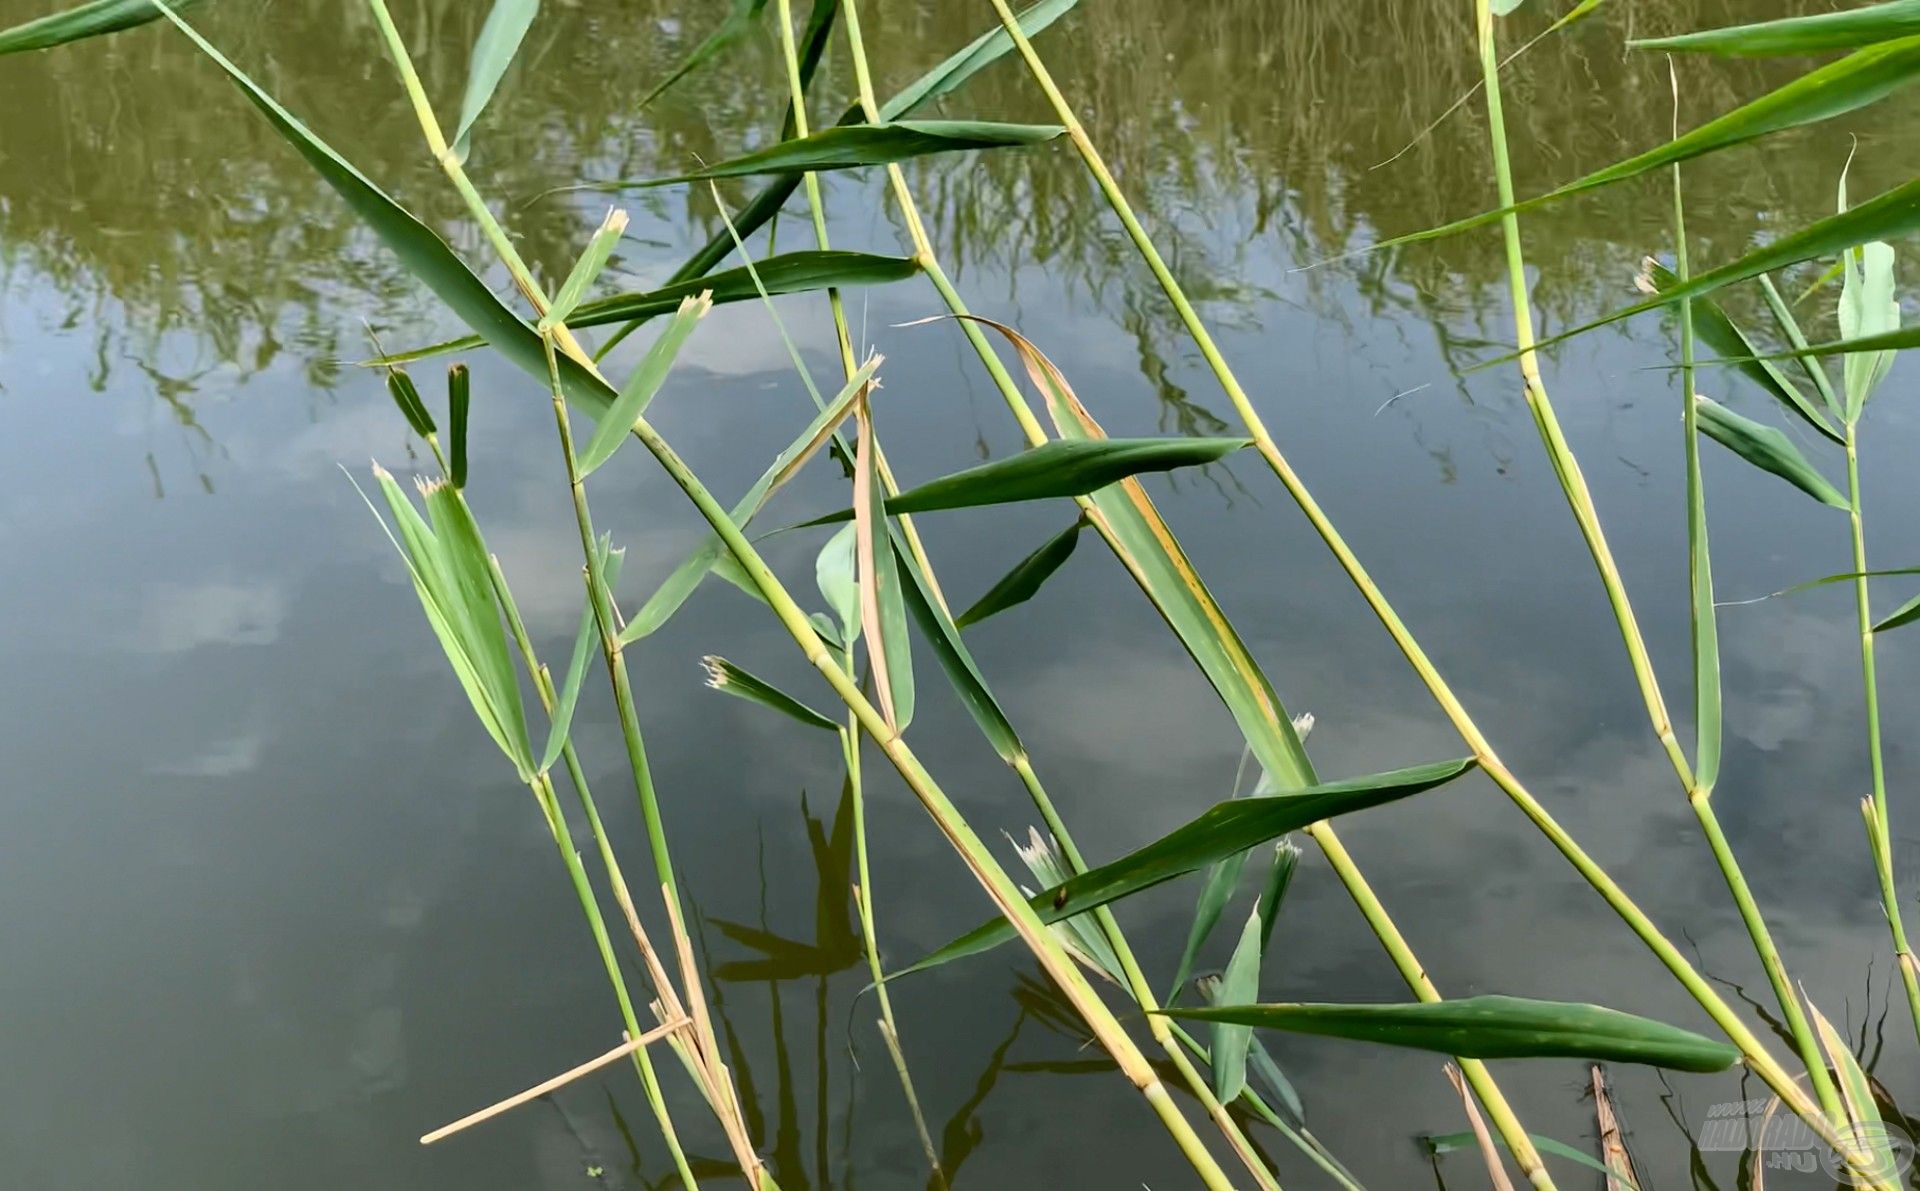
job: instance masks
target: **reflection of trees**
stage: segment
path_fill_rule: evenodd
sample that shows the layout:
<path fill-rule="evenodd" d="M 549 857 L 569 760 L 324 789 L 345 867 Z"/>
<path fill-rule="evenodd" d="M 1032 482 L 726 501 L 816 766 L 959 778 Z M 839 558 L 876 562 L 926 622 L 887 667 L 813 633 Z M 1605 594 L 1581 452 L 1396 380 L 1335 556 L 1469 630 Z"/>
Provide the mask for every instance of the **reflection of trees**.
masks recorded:
<path fill-rule="evenodd" d="M 1218 320 L 1250 322 L 1274 297 L 1257 279 L 1392 233 L 1424 227 L 1490 203 L 1479 115 L 1471 103 L 1390 166 L 1374 169 L 1473 83 L 1468 6 L 1455 0 L 1142 0 L 1081 6 L 1042 43 L 1127 185 L 1151 213 L 1176 269 Z M 10 61 L 0 76 L 0 268 L 59 294 L 74 324 L 125 336 L 99 354 L 140 359 L 170 330 L 193 335 L 204 364 L 258 371 L 290 350 L 322 389 L 358 341 L 340 342 L 343 307 L 403 318 L 415 289 L 215 73 L 169 30 L 157 27 Z M 628 0 L 618 5 L 549 6 L 476 142 L 474 173 L 505 204 L 531 263 L 548 277 L 564 273 L 596 196 L 519 206 L 517 201 L 557 182 L 655 173 L 766 143 L 785 91 L 769 38 L 751 39 L 642 113 L 634 97 L 706 29 L 706 14 L 680 0 Z M 973 280 L 1029 264 L 1112 313 L 1137 343 L 1141 365 L 1167 403 L 1168 426 L 1201 431 L 1214 423 L 1168 376 L 1168 360 L 1181 351 L 1129 247 L 1106 219 L 1071 153 L 1059 148 L 916 164 L 912 172 L 950 260 Z M 267 21 L 245 6 L 205 6 L 197 17 L 221 46 L 458 246 L 478 241 L 424 156 L 362 8 L 316 0 L 280 0 Z M 1656 142 L 1671 118 L 1664 62 L 1622 53 L 1624 38 L 1766 15 L 1734 0 L 1613 0 L 1585 23 L 1542 43 L 1510 71 L 1509 120 L 1521 185 L 1537 190 Z M 1664 185 L 1627 185 L 1528 220 L 1527 237 L 1544 317 L 1560 321 L 1623 290 L 1637 257 L 1666 236 Z M 1787 138 L 1790 152 L 1738 150 L 1687 167 L 1699 259 L 1726 259 L 1779 221 L 1828 210 L 1840 125 Z M 1368 314 L 1456 327 L 1478 319 L 1499 265 L 1497 236 L 1470 235 L 1399 256 L 1287 278 L 1323 314 L 1356 282 Z M 872 7 L 870 40 L 882 89 L 903 82 L 987 24 L 986 6 L 906 0 Z M 444 111 L 456 107 L 468 50 L 486 7 L 461 0 L 408 0 L 396 9 Z M 1792 76 L 1799 63 L 1694 60 L 1682 72 L 1682 108 L 1694 123 Z M 1025 73 L 1008 61 L 945 103 L 946 113 L 1044 119 Z M 719 229 L 702 195 L 670 190 L 627 199 L 696 238 Z M 820 114 L 836 113 L 851 81 L 837 44 L 818 82 Z M 633 259 L 657 273 L 674 249 L 635 242 Z M 1844 128 L 1889 128 L 1906 107 L 1897 102 Z M 1522 34 L 1554 15 L 1540 4 L 1516 20 Z M 1767 12 L 1810 6 L 1811 0 L 1765 0 Z M 877 177 L 857 193 L 882 204 Z"/>

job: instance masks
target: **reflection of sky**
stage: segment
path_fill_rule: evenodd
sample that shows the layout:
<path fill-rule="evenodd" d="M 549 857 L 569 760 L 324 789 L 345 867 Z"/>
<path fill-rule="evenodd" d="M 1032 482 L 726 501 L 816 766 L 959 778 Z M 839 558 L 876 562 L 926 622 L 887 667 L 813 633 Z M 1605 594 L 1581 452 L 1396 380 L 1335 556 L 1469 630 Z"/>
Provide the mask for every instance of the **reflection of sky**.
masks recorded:
<path fill-rule="evenodd" d="M 208 441 L 190 440 L 130 365 L 93 393 L 94 339 L 27 275 L 6 287 L 0 367 L 0 611 L 0 749 L 12 778 L 0 848 L 0 999 L 0 1143 L 23 1186 L 258 1186 L 574 1186 L 582 1152 L 621 1153 L 598 1094 L 588 1088 L 425 1154 L 416 1134 L 606 1047 L 616 1022 L 538 820 L 470 719 L 384 541 L 338 468 L 418 467 L 377 383 L 358 372 L 320 392 L 292 353 L 256 375 L 215 367 L 193 398 Z M 1222 337 L 1285 448 L 1517 771 L 1713 974 L 1764 988 L 1636 698 L 1599 592 L 1505 371 L 1453 381 L 1426 327 L 1375 313 L 1343 271 L 1300 276 L 1274 241 L 1246 246 L 1246 275 L 1273 292 Z M 1852 805 L 1865 790 L 1847 595 L 1830 589 L 1723 612 L 1729 746 L 1717 806 L 1796 973 L 1827 1012 L 1857 1024 L 1885 990 L 1885 940 Z M 1092 537 L 1040 598 L 969 636 L 1089 855 L 1116 855 L 1224 796 L 1238 759 L 1232 727 L 1164 630 Z M 683 881 L 707 915 L 809 936 L 814 891 L 795 793 L 828 812 L 838 785 L 831 746 L 700 688 L 696 657 L 714 651 L 827 703 L 783 637 L 735 591 L 715 583 L 631 659 Z M 1443 988 L 1591 999 L 1703 1026 L 1655 964 L 1484 781 L 1469 781 L 1354 820 L 1343 833 Z M 1315 762 L 1341 776 L 1458 754 L 1460 746 L 1258 462 L 1244 456 L 1216 474 L 1148 485 L 1292 708 L 1316 713 Z M 1548 375 L 1685 725 L 1685 542 L 1678 514 L 1677 411 L 1656 326 L 1568 347 Z M 578 562 L 544 399 L 522 376 L 476 355 L 473 499 L 545 652 L 558 655 L 577 615 Z M 880 423 L 902 477 L 929 477 L 1017 447 L 1010 423 L 949 328 L 894 329 L 934 310 L 929 290 L 912 283 L 848 296 L 854 325 L 888 357 Z M 656 406 L 662 428 L 723 497 L 744 490 L 806 410 L 762 310 L 740 306 L 714 313 Z M 1061 1169 L 1179 1186 L 1179 1167 L 1118 1080 L 1008 1074 L 981 1115 L 988 1142 L 966 1169 L 982 1185 L 1037 1185 Z M 1416 1174 L 1410 1133 L 1460 1127 L 1433 1057 L 1282 1040 L 1320 1135 L 1379 1187 Z M 1163 414 L 1110 307 L 1039 268 L 961 278 L 983 313 L 1012 317 L 1055 356 L 1112 434 L 1156 433 Z M 1741 600 L 1847 565 L 1841 517 L 1707 449 L 1720 595 Z M 1006 954 L 904 985 L 896 998 L 921 1094 L 936 1124 L 961 1103 L 1014 1014 Z M 876 774 L 871 797 L 883 944 L 895 963 L 944 940 L 985 909 L 898 783 Z M 1263 986 L 1273 997 L 1390 999 L 1402 995 L 1323 863 L 1307 860 Z M 860 976 L 839 976 L 824 1033 L 833 1112 L 869 1182 L 904 1179 L 919 1161 L 863 1000 L 850 1010 L 863 1066 L 846 1063 L 843 1030 Z M 684 502 L 636 451 L 595 477 L 595 515 L 626 546 L 629 606 L 702 535 Z M 929 668 L 915 744 L 985 835 L 1033 817 Z M 1054 505 L 924 519 L 948 594 L 966 602 L 1071 516 Z M 1903 460 L 1920 444 L 1903 364 L 1874 407 L 1866 452 L 1873 557 L 1886 566 L 1914 561 Z M 1571 1063 L 1501 1068 L 1531 1128 L 1577 1143 L 1591 1128 Z M 1915 838 L 1904 727 L 1915 713 L 1917 646 L 1890 636 L 1883 660 L 1897 836 Z M 636 859 L 640 836 L 605 695 L 592 689 L 579 732 L 602 806 Z M 1620 1072 L 1620 1101 L 1653 1172 L 1681 1165 L 1651 1074 Z M 1171 965 L 1192 891 L 1184 884 L 1126 909 L 1153 972 Z M 725 989 L 770 1113 L 776 1076 L 764 989 Z M 832 369 L 820 303 L 796 297 L 780 308 L 821 376 Z M 812 1096 L 811 989 L 783 998 L 801 1096 Z M 836 500 L 833 469 L 814 467 L 782 497 L 769 527 Z M 892 248 L 888 226 L 864 213 L 835 223 L 842 246 Z M 768 543 L 797 592 L 811 595 L 809 541 Z M 1683 1118 L 1755 1091 L 1692 1077 Z M 1220 414 L 1210 377 L 1184 352 L 1171 379 Z M 1022 1057 L 1083 1058 L 1074 1042 L 1033 1029 Z M 1910 1090 L 1914 1072 L 1895 1020 L 1884 1080 Z M 359 307 L 339 301 L 337 342 L 357 343 Z M 638 1130 L 646 1114 L 625 1077 L 610 1080 Z M 680 1115 L 705 1151 L 720 1149 L 690 1103 Z M 673 226 L 639 220 L 636 239 L 673 238 Z M 1700 385 L 1765 411 L 1716 375 Z M 438 401 L 437 365 L 415 371 Z"/>

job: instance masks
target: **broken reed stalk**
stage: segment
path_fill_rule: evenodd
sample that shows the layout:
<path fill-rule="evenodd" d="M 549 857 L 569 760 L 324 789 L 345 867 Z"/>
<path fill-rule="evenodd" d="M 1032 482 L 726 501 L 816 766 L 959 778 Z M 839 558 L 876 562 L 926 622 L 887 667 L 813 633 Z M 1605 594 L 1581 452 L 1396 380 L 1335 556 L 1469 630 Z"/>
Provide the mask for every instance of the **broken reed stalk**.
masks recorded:
<path fill-rule="evenodd" d="M 430 1145 L 555 1091 L 585 1076 L 593 1073 L 689 1025 L 690 1019 L 683 1018 L 654 1028 L 637 1037 L 629 1037 L 620 1045 L 563 1073 L 424 1135 L 420 1139 L 421 1146 Z"/>
<path fill-rule="evenodd" d="M 681 977 L 695 1027 L 693 1045 L 681 1054 L 726 1134 L 748 1183 L 765 1191 L 777 1191 L 777 1185 L 748 1140 L 737 1095 L 714 1040 L 697 971 L 692 962 L 670 865 L 664 864 L 665 839 L 624 658 L 613 594 L 605 576 L 558 371 L 556 343 L 562 324 L 544 337 L 556 428 L 584 557 L 589 595 L 616 700 L 630 762 L 655 851 L 662 900 L 682 958 Z M 664 999 L 672 997 L 672 983 L 656 960 L 650 960 L 658 993 Z M 644 952 L 650 952 L 628 898 L 622 903 Z"/>
<path fill-rule="evenodd" d="M 1835 1137 L 1825 1115 L 1736 1012 L 1601 865 L 1591 857 L 1508 767 L 1281 450 L 1189 300 L 1139 221 L 1090 138 L 1003 0 L 991 1 L 1033 76 L 1068 131 L 1069 137 L 1221 385 L 1261 455 L 1409 663 L 1487 775 L 1585 879 L 1742 1052 L 1748 1066 L 1801 1117 L 1830 1141 Z"/>
<path fill-rule="evenodd" d="M 565 819 L 555 798 L 550 805 L 537 786 L 534 795 L 559 845 L 604 963 L 630 1036 L 639 1029 L 625 981 L 614 955 L 598 906 L 566 834 Z M 614 894 L 628 918 L 643 958 L 651 959 L 651 953 L 632 908 L 626 882 L 595 804 L 575 747 L 569 738 L 562 744 L 562 758 L 583 809 Z M 540 661 L 496 557 L 489 557 L 490 576 L 497 601 L 506 610 L 509 629 L 531 675 L 544 710 L 551 716 L 557 697 L 548 669 Z M 691 1169 L 681 1146 L 647 1049 L 631 1051 L 647 1102 L 663 1132 L 671 1156 L 683 1180 L 692 1178 Z M 426 440 L 444 475 L 449 470 L 436 436 L 429 433 Z M 671 997 L 671 989 L 654 963 L 654 983 Z M 691 1061 L 676 1036 L 668 1039 L 685 1064 Z M 466 504 L 464 492 L 454 487 L 455 499 Z M 663 1022 L 680 1014 L 660 1015 Z"/>

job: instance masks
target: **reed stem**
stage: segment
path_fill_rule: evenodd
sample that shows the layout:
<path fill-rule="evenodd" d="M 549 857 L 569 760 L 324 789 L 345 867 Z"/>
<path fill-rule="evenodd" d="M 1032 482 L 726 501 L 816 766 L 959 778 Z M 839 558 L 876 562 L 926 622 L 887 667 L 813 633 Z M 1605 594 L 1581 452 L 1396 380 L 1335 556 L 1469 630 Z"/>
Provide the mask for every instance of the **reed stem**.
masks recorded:
<path fill-rule="evenodd" d="M 1502 761 L 1475 721 L 1279 448 L 1202 321 L 1143 228 L 1098 151 L 1003 0 L 991 0 L 1003 24 L 1102 191 L 1214 373 L 1260 453 L 1479 762 L 1482 769 L 1644 943 L 1743 1054 L 1749 1067 L 1786 1103 L 1831 1141 L 1833 1131 L 1818 1108 L 1725 1000 L 1602 867 L 1571 836 Z M 1667 751 L 1675 758 L 1678 744 Z"/>
<path fill-rule="evenodd" d="M 1872 793 L 1869 808 L 1869 839 L 1884 909 L 1917 1036 L 1920 1036 L 1920 976 L 1916 959 L 1905 934 L 1892 867 L 1890 820 L 1886 787 L 1872 617 L 1864 535 L 1864 506 L 1858 459 L 1858 417 L 1846 421 L 1846 448 L 1856 611 L 1861 643 L 1861 661 L 1868 748 L 1872 779 Z"/>
<path fill-rule="evenodd" d="M 1695 377 L 1696 340 L 1692 300 L 1679 302 L 1682 410 L 1689 549 L 1690 623 L 1693 636 L 1696 713 L 1695 770 L 1686 796 L 1744 925 L 1822 1110 L 1837 1128 L 1846 1122 L 1844 1104 L 1829 1072 L 1817 1038 L 1768 926 L 1716 814 L 1711 798 L 1720 768 L 1722 691 L 1704 485 L 1701 467 Z M 1672 167 L 1676 279 L 1683 285 L 1691 275 L 1686 226 L 1681 166 Z M 1678 85 L 1675 77 L 1675 132 L 1678 136 Z"/>
<path fill-rule="evenodd" d="M 806 656 L 884 753 L 992 899 L 1123 1072 L 1147 1100 L 1208 1188 L 1228 1188 L 1231 1184 L 1131 1038 L 1038 917 L 1019 890 L 908 745 L 839 665 L 806 616 L 724 509 L 643 415 L 633 430 L 711 526 Z"/>

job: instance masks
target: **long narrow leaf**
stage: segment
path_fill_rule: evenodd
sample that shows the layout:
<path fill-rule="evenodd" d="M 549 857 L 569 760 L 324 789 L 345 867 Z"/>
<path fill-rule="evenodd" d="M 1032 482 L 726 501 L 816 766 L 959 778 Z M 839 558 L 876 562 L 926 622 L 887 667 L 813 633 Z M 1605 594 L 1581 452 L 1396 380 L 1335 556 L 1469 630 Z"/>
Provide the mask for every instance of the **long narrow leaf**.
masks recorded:
<path fill-rule="evenodd" d="M 1920 0 L 1893 0 L 1889 2 L 1845 10 L 1719 28 L 1661 38 L 1633 40 L 1627 44 L 1634 49 L 1670 52 L 1698 52 L 1747 57 L 1806 54 L 1867 45 L 1920 33 Z"/>
<path fill-rule="evenodd" d="M 488 549 L 466 503 L 448 482 L 441 480 L 421 484 L 437 541 L 442 550 L 456 603 L 456 619 L 469 639 L 470 654 L 490 694 L 512 746 L 512 755 L 524 775 L 530 775 L 534 768 L 517 674 L 502 620 Z"/>
<path fill-rule="evenodd" d="M 1793 349 L 1805 349 L 1807 340 L 1797 318 L 1778 290 L 1769 274 L 1761 273 L 1757 279 L 1777 328 Z M 1841 416 L 1843 407 L 1834 391 L 1824 366 L 1813 357 L 1800 357 L 1797 362 L 1823 403 L 1825 410 L 1837 417 Z M 1822 431 L 1838 442 L 1844 442 L 1844 436 L 1832 431 Z M 1838 277 L 1843 261 L 1827 272 Z M 1814 289 L 1810 287 L 1796 302 L 1810 295 Z"/>
<path fill-rule="evenodd" d="M 997 754 L 1010 765 L 1026 754 L 1025 746 L 991 692 L 965 644 L 954 621 L 947 616 L 898 530 L 891 528 L 894 561 L 900 573 L 900 587 L 907 607 L 959 698 Z"/>
<path fill-rule="evenodd" d="M 1550 203 L 1777 132 L 1823 121 L 1869 106 L 1920 77 L 1920 35 L 1865 48 L 1845 58 L 1812 71 L 1770 93 L 1659 146 L 1532 198 L 1431 228 L 1377 242 L 1370 251 L 1441 238 L 1496 222 L 1509 215 L 1534 210 Z"/>
<path fill-rule="evenodd" d="M 829 439 L 837 427 L 849 416 L 854 401 L 870 382 L 884 357 L 872 356 L 827 406 L 775 460 L 729 513 L 742 530 L 758 515 L 768 498 L 783 484 Z M 718 535 L 709 535 L 669 576 L 634 615 L 621 635 L 622 643 L 630 643 L 657 630 L 671 617 L 727 552 Z"/>
<path fill-rule="evenodd" d="M 1839 329 L 1843 339 L 1855 339 L 1892 332 L 1900 327 L 1900 307 L 1894 292 L 1894 250 L 1886 242 L 1874 241 L 1843 254 L 1843 286 L 1838 312 Z M 1849 354 L 1844 357 L 1842 370 L 1846 417 L 1849 423 L 1857 420 L 1867 401 L 1893 364 L 1893 351 Z"/>
<path fill-rule="evenodd" d="M 864 397 L 854 405 L 858 428 L 854 490 L 857 513 L 855 539 L 862 623 L 875 687 L 889 726 L 897 734 L 909 726 L 916 701 L 902 580 L 896 565 L 887 515 L 881 496 L 884 490 L 878 474 L 877 447 L 870 407 Z"/>
<path fill-rule="evenodd" d="M 1694 330 L 1698 339 L 1726 358 L 1718 361 L 1700 361 L 1702 365 L 1728 362 L 1757 384 L 1785 408 L 1824 436 L 1837 443 L 1845 441 L 1819 409 L 1773 361 L 1759 358 L 1761 353 L 1750 336 L 1729 317 L 1718 303 L 1702 297 L 1693 303 Z M 1649 256 L 1643 263 L 1642 282 L 1646 292 L 1662 293 L 1672 289 L 1678 281 L 1673 272 Z"/>
<path fill-rule="evenodd" d="M 0 55 L 45 49 L 146 24 L 159 18 L 163 14 L 151 0 L 93 0 L 88 3 L 40 17 L 0 31 Z M 170 6 L 176 10 L 185 9 L 199 0 L 177 0 Z"/>
<path fill-rule="evenodd" d="M 678 66 L 641 98 L 639 106 L 645 107 L 689 74 L 712 59 L 748 33 L 767 5 L 768 0 L 734 0 L 732 9 L 719 27 L 700 42 Z"/>
<path fill-rule="evenodd" d="M 1841 509 L 1850 508 L 1845 496 L 1812 465 L 1786 435 L 1776 429 L 1751 420 L 1703 396 L 1696 396 L 1701 431 L 1757 467 L 1785 480 L 1822 503 Z"/>
<path fill-rule="evenodd" d="M 882 121 L 899 121 L 932 100 L 954 92 L 984 68 L 1007 55 L 1014 46 L 1004 26 L 997 22 L 987 31 L 880 104 Z M 769 222 L 798 188 L 803 174 L 795 172 L 774 177 L 732 216 L 731 226 L 716 233 L 675 271 L 671 281 L 682 282 L 705 275 L 733 251 L 734 237 L 747 238 Z M 1073 8 L 1078 0 L 1041 0 L 1018 15 L 1018 25 L 1031 39 Z M 844 110 L 837 123 L 844 126 L 863 122 L 862 109 L 857 103 Z"/>
<path fill-rule="evenodd" d="M 807 726 L 837 731 L 841 726 L 838 722 L 815 710 L 798 699 L 723 658 L 709 655 L 702 660 L 707 676 L 707 685 L 712 689 L 735 696 L 779 712 Z"/>
<path fill-rule="evenodd" d="M 450 478 L 457 488 L 465 488 L 468 472 L 468 443 L 471 393 L 469 372 L 466 364 L 455 364 L 448 371 Z"/>
<path fill-rule="evenodd" d="M 1859 1172 L 1878 1182 L 1897 1183 L 1905 1170 L 1896 1161 L 1890 1145 L 1890 1137 L 1875 1100 L 1871 1083 L 1845 1040 L 1818 1007 L 1809 1004 L 1817 1035 L 1839 1078 L 1839 1088 L 1852 1128 L 1848 1139 L 1861 1149 L 1867 1166 Z"/>
<path fill-rule="evenodd" d="M 1729 263 L 1696 275 L 1669 291 L 1540 340 L 1534 350 L 1543 349 L 1607 325 L 1688 298 L 1698 298 L 1732 284 L 1806 260 L 1831 255 L 1874 240 L 1892 240 L 1920 229 L 1920 178 L 1895 187 L 1839 215 L 1831 216 L 1780 237 Z M 1800 351 L 1770 353 L 1772 359 L 1909 346 L 1918 329 L 1911 328 L 1844 344 L 1829 344 Z M 1522 353 L 1514 352 L 1473 366 L 1475 371 L 1515 360 Z"/>
<path fill-rule="evenodd" d="M 733 177 L 806 171 L 817 172 L 889 164 L 932 154 L 1031 145 L 1053 140 L 1065 132 L 1062 126 L 943 120 L 939 121 L 898 121 L 886 124 L 831 127 L 803 138 L 790 140 L 689 173 L 654 179 L 620 180 L 590 184 L 597 189 L 648 188 Z"/>
<path fill-rule="evenodd" d="M 545 383 L 548 377 L 545 347 L 533 327 L 510 311 L 433 231 L 417 220 L 308 129 L 178 16 L 168 11 L 168 17 L 229 77 L 282 135 L 420 281 L 472 329 L 516 366 Z M 594 418 L 602 416 L 615 397 L 611 387 L 574 359 L 562 355 L 558 363 L 565 396 Z"/>
<path fill-rule="evenodd" d="M 1212 995 L 1215 1005 L 1238 1005 L 1257 1002 L 1261 956 L 1261 917 L 1257 909 L 1249 915 L 1225 970 Z M 1215 1094 L 1223 1104 L 1231 1104 L 1246 1088 L 1248 1053 L 1253 1034 L 1251 1026 L 1222 1021 L 1214 1024 L 1210 1054 Z"/>
<path fill-rule="evenodd" d="M 555 295 L 546 314 L 535 328 L 544 334 L 556 326 L 569 323 L 570 317 L 581 303 L 587 290 L 605 267 L 628 223 L 627 212 L 611 208 Z"/>
<path fill-rule="evenodd" d="M 549 732 L 538 767 L 541 772 L 548 770 L 561 755 L 568 740 L 572 721 L 597 637 L 598 622 L 592 592 L 583 596 L 583 610 L 569 662 L 551 717 Z M 598 545 L 601 569 L 609 594 L 616 590 L 626 551 L 611 549 L 610 540 L 604 537 Z"/>
<path fill-rule="evenodd" d="M 468 155 L 473 127 L 495 93 L 539 10 L 539 0 L 494 0 L 471 54 L 468 78 L 453 144 L 455 154 L 463 161 Z"/>
<path fill-rule="evenodd" d="M 1250 438 L 1172 438 L 1058 440 L 1036 446 L 1004 459 L 955 473 L 903 491 L 885 501 L 889 514 L 917 513 L 1086 495 L 1137 475 L 1213 463 L 1251 444 Z M 851 508 L 806 523 L 810 525 L 838 523 L 853 517 Z"/>
<path fill-rule="evenodd" d="M 1461 759 L 1321 785 L 1287 794 L 1222 802 L 1164 837 L 1111 863 L 1091 869 L 1032 899 L 1030 905 L 1045 923 L 1058 921 L 1109 903 L 1322 820 L 1397 801 L 1448 782 L 1476 767 L 1473 759 Z M 1014 937 L 1013 927 L 1004 919 L 995 919 L 966 934 L 888 979 L 937 966 L 990 949 Z"/>
<path fill-rule="evenodd" d="M 1596 1158 L 1574 1147 L 1544 1135 L 1528 1134 L 1528 1138 L 1540 1152 L 1568 1160 L 1611 1179 L 1613 1183 L 1607 1185 L 1609 1191 L 1614 1191 L 1615 1184 L 1629 1191 L 1639 1191 L 1638 1187 L 1626 1173 L 1610 1167 Z M 1421 1139 L 1430 1154 L 1436 1157 L 1458 1151 L 1475 1149 L 1478 1145 L 1476 1135 L 1470 1131 L 1451 1134 L 1430 1136 Z M 1505 1149 L 1505 1138 L 1495 1138 L 1495 1143 Z"/>
<path fill-rule="evenodd" d="M 1892 613 L 1873 625 L 1872 631 L 1876 633 L 1906 625 L 1920 618 L 1920 595 L 1902 605 Z"/>
<path fill-rule="evenodd" d="M 1017 564 L 978 600 L 954 620 L 955 625 L 963 629 L 1007 609 L 1030 600 L 1044 583 L 1063 566 L 1073 553 L 1085 524 L 1084 518 L 1079 518 L 1065 530 L 1053 537 Z"/>
<path fill-rule="evenodd" d="M 1725 1070 L 1740 1057 L 1736 1047 L 1671 1025 L 1595 1005 L 1488 995 L 1421 1003 L 1361 1005 L 1299 1003 L 1163 1010 L 1168 1016 L 1245 1025 L 1419 1049 L 1461 1057 L 1485 1059 L 1563 1057 L 1636 1063 L 1683 1071 L 1706 1073 Z"/>
<path fill-rule="evenodd" d="M 1704 484 L 1699 456 L 1698 407 L 1694 401 L 1696 342 L 1696 327 L 1700 325 L 1695 301 L 1683 300 L 1679 306 L 1683 421 L 1689 560 L 1690 617 L 1695 705 L 1694 789 L 1702 798 L 1713 790 L 1719 775 L 1723 749 L 1723 707 L 1722 680 Z M 1671 280 L 1684 282 L 1689 270 L 1681 167 L 1672 168 L 1675 251 L 1678 271 Z M 1724 322 L 1738 340 L 1744 341 L 1729 320 Z"/>
<path fill-rule="evenodd" d="M 706 295 L 685 299 L 676 314 L 647 353 L 619 394 L 618 398 L 600 422 L 578 461 L 581 477 L 589 476 L 608 460 L 627 439 L 634 425 L 663 384 L 680 351 L 698 323 L 712 307 Z"/>
<path fill-rule="evenodd" d="M 754 265 L 769 294 L 785 294 L 883 284 L 913 276 L 920 267 L 912 258 L 880 255 L 854 251 L 799 251 L 771 257 Z M 714 306 L 759 299 L 760 293 L 749 270 L 743 267 L 704 275 L 647 291 L 629 292 L 581 304 L 566 321 L 575 330 L 616 323 L 641 322 L 675 311 L 685 299 L 707 292 Z M 369 366 L 393 365 L 484 345 L 485 340 L 475 335 L 416 348 L 363 362 Z"/>

